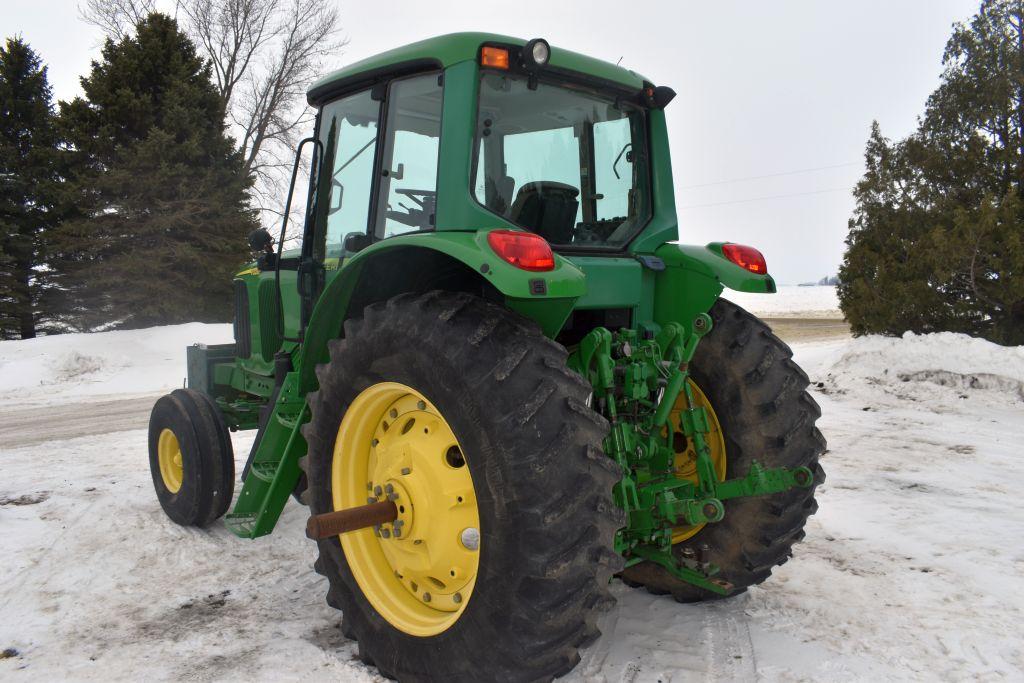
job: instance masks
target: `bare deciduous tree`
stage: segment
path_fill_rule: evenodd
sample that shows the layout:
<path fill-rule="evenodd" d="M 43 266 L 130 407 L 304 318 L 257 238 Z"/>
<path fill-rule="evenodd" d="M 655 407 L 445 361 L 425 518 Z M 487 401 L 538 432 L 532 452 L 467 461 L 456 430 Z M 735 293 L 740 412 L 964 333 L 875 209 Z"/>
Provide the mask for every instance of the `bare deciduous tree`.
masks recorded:
<path fill-rule="evenodd" d="M 80 14 L 83 20 L 98 27 L 108 36 L 115 40 L 119 40 L 129 33 L 138 22 L 152 12 L 157 10 L 156 0 L 85 0 L 84 6 L 79 7 Z"/>
<path fill-rule="evenodd" d="M 254 203 L 266 215 L 280 215 L 279 207 L 292 162 L 292 152 L 300 132 L 309 127 L 312 116 L 304 104 L 304 91 L 346 43 L 340 38 L 339 13 L 329 0 L 152 0 L 86 0 L 80 11 L 82 18 L 116 40 L 130 32 L 139 19 L 154 11 L 171 11 L 210 61 L 216 85 L 220 91 L 229 124 L 237 142 L 245 173 L 255 176 Z"/>

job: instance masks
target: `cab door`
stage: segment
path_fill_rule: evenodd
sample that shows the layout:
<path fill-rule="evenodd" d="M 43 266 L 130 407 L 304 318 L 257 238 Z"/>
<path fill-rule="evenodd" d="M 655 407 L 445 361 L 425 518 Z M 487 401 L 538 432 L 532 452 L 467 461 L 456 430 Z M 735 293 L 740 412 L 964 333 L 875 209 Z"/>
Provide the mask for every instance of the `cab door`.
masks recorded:
<path fill-rule="evenodd" d="M 360 247 L 391 236 L 434 229 L 443 79 L 438 72 L 399 77 L 326 103 L 320 112 L 317 135 L 320 158 L 314 165 L 320 174 L 310 180 L 315 189 L 298 278 L 302 324 L 306 322 L 324 285 L 338 273 L 351 253 L 345 245 Z M 347 239 L 355 235 L 359 238 L 354 246 Z"/>
<path fill-rule="evenodd" d="M 366 235 L 368 229 L 374 185 L 382 98 L 379 89 L 367 89 L 326 104 L 321 113 L 318 134 L 323 153 L 315 200 L 313 245 L 312 256 L 323 268 L 327 277 L 332 277 L 345 261 L 345 238 L 352 234 Z"/>

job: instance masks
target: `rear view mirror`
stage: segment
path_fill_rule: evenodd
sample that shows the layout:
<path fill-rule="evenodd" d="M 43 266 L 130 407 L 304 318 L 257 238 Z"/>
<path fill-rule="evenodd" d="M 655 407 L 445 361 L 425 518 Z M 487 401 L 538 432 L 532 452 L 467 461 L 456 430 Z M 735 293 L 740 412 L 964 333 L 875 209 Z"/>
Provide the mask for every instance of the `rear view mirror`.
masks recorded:
<path fill-rule="evenodd" d="M 345 253 L 356 253 L 367 247 L 371 243 L 370 236 L 366 233 L 353 232 L 346 235 L 343 245 Z"/>

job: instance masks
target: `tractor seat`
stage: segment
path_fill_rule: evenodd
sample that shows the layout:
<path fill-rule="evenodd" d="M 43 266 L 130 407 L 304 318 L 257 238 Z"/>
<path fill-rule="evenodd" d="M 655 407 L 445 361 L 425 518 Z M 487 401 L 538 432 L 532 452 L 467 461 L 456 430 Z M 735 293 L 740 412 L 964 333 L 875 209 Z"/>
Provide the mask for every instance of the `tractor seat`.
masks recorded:
<path fill-rule="evenodd" d="M 537 181 L 524 184 L 519 190 L 509 215 L 511 221 L 545 238 L 548 242 L 556 244 L 566 244 L 572 241 L 576 220 L 579 190 L 571 185 L 550 181 Z"/>

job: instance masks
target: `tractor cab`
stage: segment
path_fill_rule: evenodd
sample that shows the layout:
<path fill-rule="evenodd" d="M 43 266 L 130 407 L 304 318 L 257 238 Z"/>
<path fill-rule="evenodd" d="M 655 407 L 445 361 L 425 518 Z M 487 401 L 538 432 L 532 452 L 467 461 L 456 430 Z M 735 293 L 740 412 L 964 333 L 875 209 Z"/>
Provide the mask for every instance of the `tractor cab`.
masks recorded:
<path fill-rule="evenodd" d="M 526 230 L 538 234 L 558 251 L 589 250 L 624 253 L 630 241 L 646 226 L 653 214 L 648 112 L 672 99 L 669 88 L 655 89 L 638 76 L 617 66 L 601 79 L 579 68 L 595 61 L 563 51 L 553 54 L 545 40 L 535 40 L 523 45 L 495 36 L 465 34 L 443 38 L 446 42 L 466 46 L 462 60 L 448 66 L 433 59 L 408 60 L 369 84 L 359 63 L 321 81 L 311 90 L 310 101 L 320 109 L 317 125 L 318 176 L 313 179 L 312 241 L 324 240 L 327 254 L 344 249 L 345 238 L 354 235 L 349 245 L 358 249 L 383 239 L 420 232 L 477 230 L 483 227 Z M 405 52 L 430 52 L 435 40 L 405 48 Z"/>

